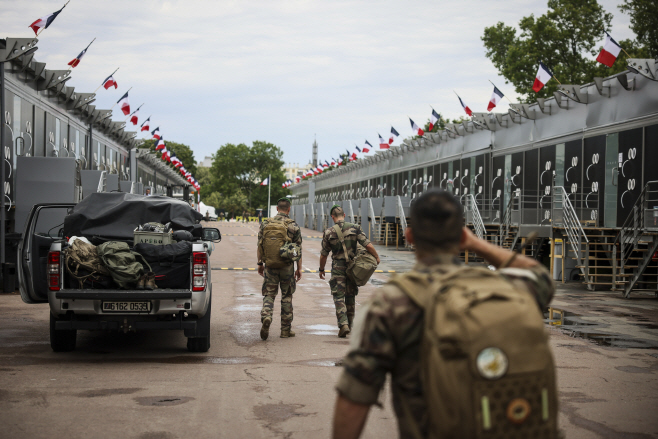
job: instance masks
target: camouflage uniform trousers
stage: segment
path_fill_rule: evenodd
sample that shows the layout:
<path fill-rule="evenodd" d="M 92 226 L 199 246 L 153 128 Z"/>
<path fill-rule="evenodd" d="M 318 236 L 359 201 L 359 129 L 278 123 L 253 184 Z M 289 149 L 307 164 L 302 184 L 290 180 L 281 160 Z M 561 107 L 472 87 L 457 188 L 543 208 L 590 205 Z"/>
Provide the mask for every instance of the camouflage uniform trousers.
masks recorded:
<path fill-rule="evenodd" d="M 355 297 L 358 293 L 358 287 L 346 276 L 346 265 L 338 265 L 333 263 L 331 273 L 331 279 L 329 283 L 335 306 L 338 328 L 340 328 L 344 325 L 351 325 L 354 318 L 355 310 Z"/>
<path fill-rule="evenodd" d="M 294 276 L 294 264 L 291 264 L 287 267 L 278 269 L 272 268 L 265 268 L 263 286 L 262 284 L 263 304 L 261 312 L 261 322 L 267 317 L 272 318 L 275 299 L 277 295 L 279 286 L 280 285 L 282 293 L 281 302 L 281 330 L 290 330 L 293 317 L 293 306 L 292 302 L 293 294 L 296 289 L 296 282 Z"/>

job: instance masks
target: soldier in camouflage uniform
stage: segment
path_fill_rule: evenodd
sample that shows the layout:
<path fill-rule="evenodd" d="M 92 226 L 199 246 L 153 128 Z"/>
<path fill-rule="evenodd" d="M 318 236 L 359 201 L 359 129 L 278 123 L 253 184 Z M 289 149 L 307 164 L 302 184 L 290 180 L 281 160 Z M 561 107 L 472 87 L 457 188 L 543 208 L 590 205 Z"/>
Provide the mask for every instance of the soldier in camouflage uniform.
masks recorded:
<path fill-rule="evenodd" d="M 353 260 L 357 253 L 357 244 L 362 246 L 377 259 L 377 263 L 380 264 L 380 259 L 374 247 L 367 238 L 359 225 L 345 222 L 345 215 L 343 209 L 335 204 L 330 211 L 334 223 L 340 226 L 344 238 L 344 242 L 348 255 L 345 252 L 334 227 L 326 229 L 323 236 L 319 271 L 321 279 L 325 279 L 325 267 L 328 255 L 332 253 L 332 265 L 330 286 L 336 310 L 336 314 L 339 331 L 339 337 L 344 337 L 350 332 L 355 312 L 355 297 L 358 293 L 358 288 L 346 275 L 348 259 Z"/>
<path fill-rule="evenodd" d="M 290 220 L 289 215 L 291 204 L 288 198 L 280 198 L 277 203 L 278 214 L 274 217 L 262 222 L 259 229 L 257 250 L 258 264 L 258 273 L 265 278 L 262 285 L 263 305 L 261 312 L 261 321 L 262 325 L 260 335 L 263 340 L 267 340 L 272 319 L 274 303 L 280 285 L 282 294 L 281 303 L 281 338 L 295 337 L 295 333 L 290 329 L 293 318 L 293 309 L 292 298 L 296 288 L 296 282 L 302 278 L 302 257 L 297 262 L 297 271 L 294 270 L 294 262 L 283 268 L 271 268 L 264 266 L 261 253 L 261 247 L 263 236 L 263 230 L 268 222 Z M 302 243 L 301 228 L 293 221 L 288 227 L 287 233 L 292 243 L 297 244 L 301 250 Z"/>
<path fill-rule="evenodd" d="M 338 394 L 333 423 L 334 437 L 359 438 L 371 405 L 378 404 L 379 394 L 390 372 L 392 379 L 393 406 L 398 419 L 399 437 L 417 437 L 414 431 L 419 431 L 424 438 L 428 436 L 429 420 L 433 414 L 428 413 L 421 376 L 421 343 L 424 326 L 424 311 L 396 286 L 389 284 L 381 288 L 358 313 L 349 352 L 343 361 L 344 370 L 337 384 Z M 518 255 L 477 238 L 469 229 L 462 227 L 462 209 L 457 199 L 446 191 L 432 190 L 422 195 L 412 206 L 411 225 L 406 232 L 407 242 L 415 245 L 417 265 L 412 269 L 419 272 L 443 274 L 460 263 L 458 256 L 461 250 L 475 252 L 497 267 L 508 263 L 508 268 L 499 269 L 499 273 L 518 287 L 531 293 L 542 310 L 548 305 L 554 293 L 554 286 L 547 271 L 536 260 Z M 407 401 L 407 410 L 402 404 L 402 399 Z"/>

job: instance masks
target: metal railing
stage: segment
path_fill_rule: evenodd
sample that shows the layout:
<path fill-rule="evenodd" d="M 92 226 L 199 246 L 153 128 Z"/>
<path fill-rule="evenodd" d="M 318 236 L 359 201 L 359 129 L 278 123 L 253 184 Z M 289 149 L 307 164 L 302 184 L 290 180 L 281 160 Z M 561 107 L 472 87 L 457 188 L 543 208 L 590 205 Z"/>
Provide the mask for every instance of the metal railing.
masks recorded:
<path fill-rule="evenodd" d="M 638 247 L 641 237 L 649 231 L 653 231 L 658 232 L 658 181 L 648 181 L 633 206 L 621 229 L 615 241 L 615 246 L 619 246 L 620 250 L 619 255 L 619 260 L 618 262 L 616 252 L 613 252 L 613 289 L 616 287 L 618 274 L 625 274 L 625 268 L 628 264 L 631 256 Z M 624 294 L 627 298 L 644 271 L 653 256 L 653 251 L 647 251 L 633 275 L 624 289 Z"/>
<path fill-rule="evenodd" d="M 379 229 L 377 221 L 375 215 L 374 210 L 371 199 L 368 199 L 368 211 L 370 219 L 371 230 L 371 234 L 370 237 L 372 238 L 374 232 L 374 236 L 379 236 Z"/>
<path fill-rule="evenodd" d="M 500 223 L 498 235 L 498 245 L 502 247 L 505 239 L 506 239 L 510 232 L 513 221 L 513 217 L 512 212 L 514 209 L 515 203 L 519 202 L 518 192 L 513 192 L 515 193 L 510 194 L 510 199 L 504 212 Z"/>
<path fill-rule="evenodd" d="M 474 227 L 476 235 L 481 239 L 484 239 L 485 231 L 485 227 L 474 197 L 472 194 L 465 194 L 465 207 L 466 223 L 472 223 Z"/>
<path fill-rule="evenodd" d="M 571 247 L 577 258 L 577 263 L 584 275 L 584 280 L 587 284 L 589 281 L 588 264 L 589 266 L 589 241 L 583 229 L 580 221 L 565 189 L 561 186 L 553 186 L 552 211 L 553 226 L 561 225 L 567 234 Z"/>
<path fill-rule="evenodd" d="M 351 200 L 348 200 L 347 202 L 349 207 L 348 208 L 349 213 L 348 214 L 350 218 L 352 223 L 355 224 L 357 223 L 356 217 L 354 214 L 353 209 L 353 205 Z"/>
<path fill-rule="evenodd" d="M 97 189 L 97 192 L 105 192 L 106 188 L 106 171 L 102 171 L 100 175 L 99 182 Z"/>

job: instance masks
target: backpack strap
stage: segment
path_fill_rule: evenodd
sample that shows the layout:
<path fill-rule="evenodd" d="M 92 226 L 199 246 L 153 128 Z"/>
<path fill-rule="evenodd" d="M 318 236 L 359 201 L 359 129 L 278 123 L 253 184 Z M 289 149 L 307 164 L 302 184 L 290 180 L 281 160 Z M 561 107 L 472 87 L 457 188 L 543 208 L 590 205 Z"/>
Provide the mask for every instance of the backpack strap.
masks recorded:
<path fill-rule="evenodd" d="M 150 264 L 149 264 L 143 256 L 139 253 L 131 250 L 130 252 L 135 256 L 137 260 L 137 257 L 141 258 L 144 263 L 148 267 L 149 271 L 148 269 L 149 272 L 152 271 Z"/>
<path fill-rule="evenodd" d="M 336 232 L 345 254 L 347 262 L 349 263 L 351 259 L 347 250 L 344 240 L 344 236 L 342 232 L 341 228 L 339 224 L 335 224 L 333 227 Z"/>

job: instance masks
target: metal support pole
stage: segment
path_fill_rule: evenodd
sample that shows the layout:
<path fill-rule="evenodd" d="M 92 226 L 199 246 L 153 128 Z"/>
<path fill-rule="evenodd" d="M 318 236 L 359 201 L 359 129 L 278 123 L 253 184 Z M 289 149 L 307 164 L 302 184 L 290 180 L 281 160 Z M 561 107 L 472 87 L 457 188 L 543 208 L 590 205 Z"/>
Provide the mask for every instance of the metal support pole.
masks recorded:
<path fill-rule="evenodd" d="M 6 224 L 5 195 L 5 182 L 6 178 L 5 171 L 5 147 L 4 143 L 5 129 L 5 90 L 6 86 L 5 81 L 4 66 L 4 62 L 0 62 L 0 112 L 2 119 L 0 123 L 0 181 L 2 185 L 2 193 L 0 196 L 0 272 L 4 276 L 4 267 L 6 260 L 5 250 L 6 244 L 5 238 Z"/>
<path fill-rule="evenodd" d="M 271 186 L 271 174 L 269 174 L 268 177 L 268 201 L 267 205 L 268 215 L 267 217 L 269 218 L 271 214 L 270 210 L 271 210 L 270 206 Z"/>

